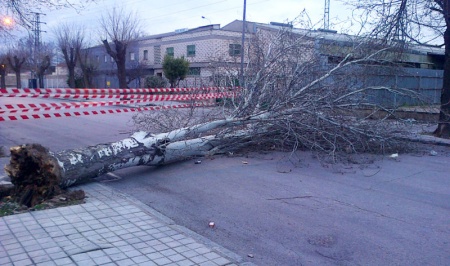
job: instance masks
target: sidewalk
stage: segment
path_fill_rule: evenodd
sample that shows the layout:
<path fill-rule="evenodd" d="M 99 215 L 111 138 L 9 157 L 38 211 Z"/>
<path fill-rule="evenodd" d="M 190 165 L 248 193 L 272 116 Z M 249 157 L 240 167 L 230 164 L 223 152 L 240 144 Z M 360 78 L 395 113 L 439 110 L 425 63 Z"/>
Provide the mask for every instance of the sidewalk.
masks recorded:
<path fill-rule="evenodd" d="M 85 204 L 63 207 L 8 216 L 0 218 L 0 265 L 103 265 L 235 265 L 252 265 L 248 263 L 239 263 L 243 260 L 237 255 L 183 227 L 175 225 L 173 221 L 138 201 L 97 183 L 93 183 L 76 187 L 84 190 L 88 197 Z"/>

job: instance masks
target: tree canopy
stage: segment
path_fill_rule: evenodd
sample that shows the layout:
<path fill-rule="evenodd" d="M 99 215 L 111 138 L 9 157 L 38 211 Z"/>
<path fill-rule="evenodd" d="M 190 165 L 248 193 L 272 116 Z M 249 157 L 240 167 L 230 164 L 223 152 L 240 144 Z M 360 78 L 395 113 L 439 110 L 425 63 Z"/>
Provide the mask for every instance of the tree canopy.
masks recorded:
<path fill-rule="evenodd" d="M 444 65 L 443 84 L 441 94 L 441 99 L 439 120 L 439 124 L 434 134 L 439 137 L 450 138 L 450 0 L 346 0 L 346 2 L 353 6 L 363 19 L 363 26 L 369 29 L 371 37 L 392 42 L 403 43 L 412 42 L 422 44 L 433 44 L 445 48 L 444 59 Z"/>
<path fill-rule="evenodd" d="M 171 87 L 173 87 L 177 86 L 179 81 L 184 79 L 187 75 L 189 70 L 189 62 L 182 57 L 178 58 L 174 58 L 173 56 L 167 55 L 164 58 L 163 65 L 163 69 L 165 77 L 169 80 Z"/>

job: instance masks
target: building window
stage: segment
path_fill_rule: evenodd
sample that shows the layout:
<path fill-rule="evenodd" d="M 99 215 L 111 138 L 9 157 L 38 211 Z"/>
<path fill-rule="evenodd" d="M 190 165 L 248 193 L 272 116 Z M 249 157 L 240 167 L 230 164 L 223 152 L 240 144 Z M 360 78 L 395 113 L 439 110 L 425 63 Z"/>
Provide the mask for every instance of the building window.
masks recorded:
<path fill-rule="evenodd" d="M 143 60 L 148 60 L 148 50 L 144 50 L 143 53 Z"/>
<path fill-rule="evenodd" d="M 229 55 L 232 56 L 239 56 L 241 53 L 241 45 L 239 44 L 229 44 Z"/>
<path fill-rule="evenodd" d="M 189 67 L 188 75 L 195 76 L 200 76 L 201 68 L 199 67 L 191 67 L 190 69 Z"/>
<path fill-rule="evenodd" d="M 130 52 L 130 60 L 133 61 L 135 60 L 135 53 L 134 52 Z"/>
<path fill-rule="evenodd" d="M 100 63 L 100 56 L 97 55 L 96 58 L 96 62 L 99 63 Z"/>
<path fill-rule="evenodd" d="M 166 49 L 166 53 L 168 56 L 172 56 L 173 58 L 174 54 L 174 47 L 167 47 Z"/>
<path fill-rule="evenodd" d="M 187 45 L 187 56 L 195 56 L 195 45 Z"/>
<path fill-rule="evenodd" d="M 110 60 L 110 62 L 114 62 L 114 59 L 111 55 Z"/>
<path fill-rule="evenodd" d="M 104 61 L 105 63 L 108 62 L 108 55 L 105 55 L 104 57 Z"/>

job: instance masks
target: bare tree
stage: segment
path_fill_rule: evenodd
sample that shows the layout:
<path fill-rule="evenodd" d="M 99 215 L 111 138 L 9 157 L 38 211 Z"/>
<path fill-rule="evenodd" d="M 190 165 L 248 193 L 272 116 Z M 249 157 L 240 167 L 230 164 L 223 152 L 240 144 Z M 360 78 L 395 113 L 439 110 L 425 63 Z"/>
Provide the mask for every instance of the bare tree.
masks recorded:
<path fill-rule="evenodd" d="M 53 45 L 50 43 L 44 43 L 40 45 L 40 47 L 39 51 L 35 51 L 33 58 L 31 58 L 31 62 L 30 64 L 32 69 L 36 75 L 36 76 L 38 80 L 38 87 L 40 88 L 44 88 L 44 77 L 51 64 L 51 60 L 54 55 L 53 54 Z"/>
<path fill-rule="evenodd" d="M 95 62 L 91 56 L 91 50 L 90 48 L 86 48 L 79 51 L 78 60 L 79 60 L 79 64 L 82 74 L 84 87 L 91 88 L 93 87 L 93 77 L 94 79 L 95 72 L 98 67 L 99 62 Z"/>
<path fill-rule="evenodd" d="M 138 38 L 141 32 L 141 28 L 138 16 L 135 12 L 128 12 L 124 9 L 114 8 L 105 16 L 102 16 L 100 22 L 103 33 L 102 35 L 107 37 L 102 41 L 108 54 L 112 57 L 116 64 L 117 68 L 117 76 L 120 88 L 127 88 L 127 75 L 126 66 L 127 50 L 128 46 Z"/>
<path fill-rule="evenodd" d="M 57 40 L 57 44 L 63 55 L 66 65 L 68 69 L 68 84 L 70 88 L 75 88 L 75 69 L 79 60 L 80 51 L 83 49 L 84 41 L 84 34 L 83 29 L 79 26 L 72 24 L 62 24 L 54 30 Z"/>
<path fill-rule="evenodd" d="M 27 40 L 25 39 L 21 39 L 23 40 L 19 40 L 18 44 L 10 48 L 7 54 L 7 58 L 8 64 L 13 71 L 14 71 L 16 78 L 16 84 L 17 88 L 22 88 L 21 79 L 21 75 L 23 67 L 27 64 L 27 59 L 29 61 L 31 55 L 27 45 L 26 46 Z"/>
<path fill-rule="evenodd" d="M 437 137 L 450 138 L 450 1 L 446 0 L 403 0 L 397 1 L 391 0 L 387 1 L 381 0 L 346 0 L 346 2 L 354 6 L 357 11 L 361 13 L 363 17 L 367 17 L 366 23 L 366 27 L 370 27 L 370 36 L 389 41 L 410 41 L 422 44 L 434 44 L 441 42 L 438 46 L 445 46 L 445 51 L 444 76 L 441 97 L 439 121 L 438 126 L 434 133 Z"/>

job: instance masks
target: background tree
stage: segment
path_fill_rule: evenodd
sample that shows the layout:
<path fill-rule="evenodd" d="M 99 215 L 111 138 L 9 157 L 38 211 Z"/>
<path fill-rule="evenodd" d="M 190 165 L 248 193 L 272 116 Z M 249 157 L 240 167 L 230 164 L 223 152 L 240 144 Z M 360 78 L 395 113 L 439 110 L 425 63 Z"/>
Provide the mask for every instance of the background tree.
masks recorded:
<path fill-rule="evenodd" d="M 171 88 L 178 86 L 180 80 L 183 80 L 187 75 L 189 71 L 189 62 L 182 57 L 180 58 L 174 58 L 173 56 L 167 55 L 164 57 L 163 66 L 163 71 L 165 76 L 169 81 Z"/>
<path fill-rule="evenodd" d="M 92 58 L 91 53 L 91 49 L 89 48 L 85 48 L 81 50 L 80 49 L 78 57 L 80 69 L 81 69 L 83 81 L 83 87 L 89 88 L 93 88 L 93 79 L 95 75 L 95 71 L 97 70 L 99 62 L 95 62 Z"/>
<path fill-rule="evenodd" d="M 38 84 L 37 84 L 39 88 L 45 88 L 44 79 L 46 72 L 49 68 L 51 64 L 51 61 L 54 55 L 53 50 L 54 52 L 54 45 L 51 43 L 42 43 L 40 46 L 39 51 L 35 51 L 34 56 L 29 60 L 31 61 L 30 65 L 38 80 Z"/>
<path fill-rule="evenodd" d="M 7 66 L 7 62 L 6 55 L 0 55 L 0 87 L 2 88 L 6 88 L 6 84 Z"/>
<path fill-rule="evenodd" d="M 18 44 L 13 46 L 8 50 L 7 57 L 8 64 L 13 71 L 14 71 L 16 78 L 16 87 L 18 88 L 22 88 L 21 79 L 21 74 L 22 70 L 30 56 L 30 50 L 29 50 L 27 45 L 26 44 L 26 39 L 21 39 L 23 40 L 19 40 Z"/>
<path fill-rule="evenodd" d="M 450 138 L 450 0 L 398 0 L 344 0 L 354 7 L 363 17 L 368 18 L 364 20 L 366 28 L 369 30 L 371 37 L 379 38 L 390 42 L 395 41 L 409 41 L 421 44 L 434 44 L 441 42 L 438 46 L 444 46 L 445 50 L 445 57 L 444 70 L 439 119 L 438 126 L 434 133 L 438 137 Z"/>
<path fill-rule="evenodd" d="M 68 71 L 68 84 L 70 88 L 75 88 L 75 69 L 79 60 L 78 58 L 83 47 L 84 39 L 84 33 L 81 27 L 74 24 L 66 24 L 68 23 L 59 25 L 54 31 L 57 39 L 57 45 L 63 55 Z"/>
<path fill-rule="evenodd" d="M 138 16 L 135 12 L 128 12 L 123 9 L 114 8 L 101 18 L 100 22 L 103 33 L 102 35 L 107 37 L 102 42 L 107 52 L 113 59 L 116 64 L 117 70 L 117 76 L 120 88 L 128 88 L 126 67 L 127 47 L 138 38 L 141 32 L 141 28 Z"/>

